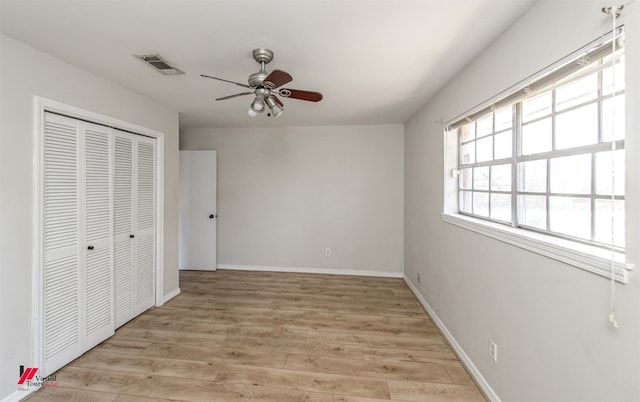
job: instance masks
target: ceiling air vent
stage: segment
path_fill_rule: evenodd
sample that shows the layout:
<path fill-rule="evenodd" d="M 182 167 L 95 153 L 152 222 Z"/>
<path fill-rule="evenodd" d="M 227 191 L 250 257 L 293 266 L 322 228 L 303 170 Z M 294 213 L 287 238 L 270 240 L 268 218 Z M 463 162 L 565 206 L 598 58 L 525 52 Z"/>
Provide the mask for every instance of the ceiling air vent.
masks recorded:
<path fill-rule="evenodd" d="M 144 62 L 155 70 L 163 74 L 167 75 L 171 75 L 184 74 L 184 72 L 172 66 L 164 59 L 158 54 L 145 54 L 143 55 L 133 55 L 137 58 Z"/>

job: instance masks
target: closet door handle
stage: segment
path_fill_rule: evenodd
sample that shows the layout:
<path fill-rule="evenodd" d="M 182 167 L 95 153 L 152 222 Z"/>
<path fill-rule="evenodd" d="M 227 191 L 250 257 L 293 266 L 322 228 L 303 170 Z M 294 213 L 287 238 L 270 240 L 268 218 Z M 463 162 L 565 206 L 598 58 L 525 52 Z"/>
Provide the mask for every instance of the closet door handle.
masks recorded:
<path fill-rule="evenodd" d="M 86 248 L 89 250 L 93 250 L 94 248 L 94 246 L 90 245 Z"/>
<path fill-rule="evenodd" d="M 135 237 L 132 233 L 130 236 L 129 234 L 129 238 L 134 238 Z"/>

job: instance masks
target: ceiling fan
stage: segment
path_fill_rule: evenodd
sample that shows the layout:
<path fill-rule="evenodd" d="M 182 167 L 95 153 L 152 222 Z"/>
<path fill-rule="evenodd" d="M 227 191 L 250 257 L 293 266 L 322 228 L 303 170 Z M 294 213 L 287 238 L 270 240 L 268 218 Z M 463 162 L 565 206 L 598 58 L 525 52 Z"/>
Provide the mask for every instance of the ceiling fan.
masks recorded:
<path fill-rule="evenodd" d="M 264 67 L 273 60 L 273 53 L 270 49 L 258 48 L 253 50 L 253 57 L 256 62 L 260 64 L 260 71 L 249 75 L 248 81 L 248 85 L 241 83 L 207 75 L 201 74 L 202 77 L 209 78 L 234 84 L 249 89 L 248 91 L 215 99 L 221 101 L 247 95 L 254 95 L 255 97 L 250 106 L 248 114 L 253 117 L 260 113 L 263 113 L 268 106 L 269 111 L 266 116 L 279 117 L 284 109 L 284 105 L 276 95 L 286 98 L 296 99 L 313 102 L 317 102 L 323 99 L 322 93 L 317 92 L 285 88 L 279 88 L 293 80 L 292 76 L 283 70 L 274 70 L 269 74 Z"/>

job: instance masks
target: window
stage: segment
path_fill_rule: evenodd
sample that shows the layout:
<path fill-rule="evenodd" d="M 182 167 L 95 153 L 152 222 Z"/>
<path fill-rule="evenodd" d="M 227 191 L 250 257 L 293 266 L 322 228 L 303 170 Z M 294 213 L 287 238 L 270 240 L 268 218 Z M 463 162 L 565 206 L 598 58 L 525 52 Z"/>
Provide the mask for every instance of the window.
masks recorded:
<path fill-rule="evenodd" d="M 452 171 L 456 181 L 457 209 L 449 207 L 449 211 L 483 221 L 495 228 L 503 225 L 520 232 L 524 231 L 551 243 L 572 244 L 624 253 L 625 241 L 625 79 L 624 74 L 625 58 L 623 48 L 613 53 L 610 36 L 608 41 L 565 63 L 557 65 L 549 72 L 499 100 L 459 119 L 449 126 L 449 140 L 455 138 L 457 160 Z M 453 152 L 449 150 L 449 167 Z"/>
<path fill-rule="evenodd" d="M 459 162 L 459 212 L 507 223 L 512 221 L 512 159 L 514 139 L 514 115 L 512 106 L 508 106 L 501 109 L 492 111 L 484 116 L 463 126 L 459 130 L 460 151 Z"/>

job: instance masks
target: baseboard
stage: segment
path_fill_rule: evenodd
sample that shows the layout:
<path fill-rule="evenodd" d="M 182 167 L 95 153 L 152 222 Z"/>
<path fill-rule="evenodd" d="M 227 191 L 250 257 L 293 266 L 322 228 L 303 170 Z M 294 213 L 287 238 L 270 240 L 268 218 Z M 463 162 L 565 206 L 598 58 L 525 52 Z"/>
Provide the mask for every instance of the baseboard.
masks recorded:
<path fill-rule="evenodd" d="M 172 299 L 180 294 L 181 292 L 180 288 L 176 288 L 176 289 L 170 292 L 164 296 L 164 299 L 163 304 L 166 303 Z"/>
<path fill-rule="evenodd" d="M 37 388 L 31 388 L 33 389 L 21 390 L 17 390 L 3 398 L 0 402 L 17 402 L 22 400 L 26 398 L 39 389 Z"/>
<path fill-rule="evenodd" d="M 447 340 L 462 363 L 466 368 L 477 384 L 482 390 L 487 398 L 491 401 L 500 402 L 499 397 L 484 378 L 472 361 L 441 320 L 408 277 L 404 275 L 405 282 L 425 309 L 440 331 Z"/>
<path fill-rule="evenodd" d="M 397 272 L 366 271 L 360 270 L 345 270 L 322 268 L 283 267 L 267 266 L 241 265 L 218 264 L 217 269 L 237 270 L 252 271 L 275 272 L 307 273 L 316 274 L 344 275 L 349 276 L 387 277 L 394 278 L 403 278 L 403 272 Z"/>

